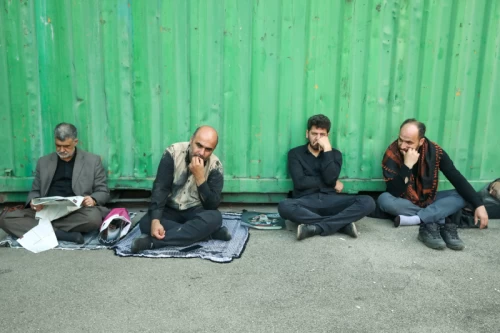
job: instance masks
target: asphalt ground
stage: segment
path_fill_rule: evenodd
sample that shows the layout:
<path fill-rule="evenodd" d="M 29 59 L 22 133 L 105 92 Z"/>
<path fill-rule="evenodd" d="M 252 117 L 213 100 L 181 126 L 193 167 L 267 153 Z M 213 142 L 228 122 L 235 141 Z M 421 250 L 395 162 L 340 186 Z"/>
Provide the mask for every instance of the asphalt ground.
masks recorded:
<path fill-rule="evenodd" d="M 21 249 L 0 248 L 0 332 L 399 332 L 500 332 L 500 220 L 492 220 L 487 230 L 472 229 L 460 230 L 460 236 L 466 243 L 465 251 L 431 250 L 417 240 L 418 226 L 394 228 L 391 221 L 365 218 L 356 223 L 361 236 L 357 240 L 341 234 L 325 237 L 317 236 L 298 242 L 292 230 L 251 230 L 249 241 L 241 257 L 226 265 L 199 259 L 168 259 L 124 258 L 116 256 L 112 250 L 78 251 L 52 250 L 37 254 Z M 248 210 L 275 211 L 276 206 L 246 206 Z M 226 206 L 222 210 L 241 211 L 242 206 Z"/>

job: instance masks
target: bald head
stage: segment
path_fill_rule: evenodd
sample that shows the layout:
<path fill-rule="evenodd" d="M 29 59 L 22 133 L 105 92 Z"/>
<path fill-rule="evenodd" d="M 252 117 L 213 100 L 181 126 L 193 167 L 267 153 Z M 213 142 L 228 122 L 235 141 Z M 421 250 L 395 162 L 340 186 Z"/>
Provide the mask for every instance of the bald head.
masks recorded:
<path fill-rule="evenodd" d="M 192 136 L 190 141 L 191 151 L 191 157 L 196 156 L 201 158 L 205 161 L 208 159 L 215 149 L 217 145 L 218 141 L 218 133 L 213 127 L 209 126 L 201 126 L 196 129 Z"/>
<path fill-rule="evenodd" d="M 419 121 L 414 118 L 408 118 L 410 119 L 406 119 L 402 124 L 401 123 L 400 130 L 404 128 L 402 127 L 407 127 L 407 125 L 413 125 L 417 128 L 418 132 L 418 139 L 420 139 L 424 137 L 426 132 L 426 128 L 425 124 Z"/>
<path fill-rule="evenodd" d="M 192 137 L 193 138 L 197 136 L 199 134 L 203 135 L 204 137 L 209 136 L 215 136 L 217 143 L 218 141 L 218 134 L 216 130 L 212 127 L 210 126 L 204 125 L 199 127 L 198 127 L 193 134 Z"/>

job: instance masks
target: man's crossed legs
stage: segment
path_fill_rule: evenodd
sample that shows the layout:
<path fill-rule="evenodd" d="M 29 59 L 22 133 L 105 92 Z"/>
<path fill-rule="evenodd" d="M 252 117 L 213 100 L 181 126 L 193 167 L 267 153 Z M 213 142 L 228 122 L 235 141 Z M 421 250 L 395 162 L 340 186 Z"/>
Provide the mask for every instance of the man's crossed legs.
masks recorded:
<path fill-rule="evenodd" d="M 102 222 L 103 212 L 97 207 L 84 207 L 68 215 L 51 222 L 58 240 L 74 242 L 82 245 L 84 241 L 82 233 L 98 230 Z M 38 219 L 35 218 L 36 212 L 30 208 L 25 208 L 7 212 L 4 217 L 0 220 L 0 227 L 9 234 L 15 237 L 21 237 L 27 232 L 38 225 Z"/>
<path fill-rule="evenodd" d="M 435 201 L 430 205 L 424 208 L 418 206 L 406 199 L 394 197 L 390 193 L 385 192 L 380 195 L 377 202 L 381 210 L 391 215 L 396 216 L 395 222 L 395 226 L 416 224 L 420 225 L 418 238 L 427 246 L 434 249 L 443 249 L 447 246 L 452 249 L 457 250 L 462 250 L 464 246 L 463 242 L 459 239 L 456 225 L 452 223 L 445 223 L 448 216 L 452 215 L 464 207 L 466 203 L 456 190 L 449 190 L 437 192 Z"/>
<path fill-rule="evenodd" d="M 362 195 L 348 195 L 332 193 L 320 193 L 322 192 L 308 195 L 295 199 L 286 199 L 280 202 L 278 208 L 278 212 L 283 218 L 299 224 L 297 235 L 297 239 L 299 240 L 316 235 L 320 235 L 324 236 L 333 234 L 338 231 L 354 237 L 358 235 L 354 222 L 371 213 L 375 208 L 375 202 L 370 196 Z"/>
<path fill-rule="evenodd" d="M 141 232 L 147 236 L 135 239 L 132 244 L 132 252 L 137 253 L 147 249 L 160 248 L 168 246 L 186 246 L 196 242 L 202 241 L 210 238 L 227 241 L 231 240 L 231 236 L 227 228 L 222 227 L 222 214 L 217 210 L 206 210 L 199 206 L 181 211 L 166 207 L 163 212 L 160 222 L 165 230 L 165 235 L 163 239 L 157 239 L 151 236 L 151 218 L 149 213 L 144 215 L 139 222 Z"/>

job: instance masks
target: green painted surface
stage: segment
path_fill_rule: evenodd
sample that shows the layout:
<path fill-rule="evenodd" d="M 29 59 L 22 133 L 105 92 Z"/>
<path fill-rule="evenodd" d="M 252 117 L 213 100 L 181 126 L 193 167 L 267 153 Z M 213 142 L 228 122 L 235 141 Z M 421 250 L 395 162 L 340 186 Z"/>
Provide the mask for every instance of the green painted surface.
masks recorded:
<path fill-rule="evenodd" d="M 414 117 L 428 124 L 428 138 L 441 144 L 453 159 L 458 169 L 477 187 L 499 176 L 500 162 L 498 129 L 500 121 L 500 3 L 495 0 L 367 0 L 345 1 L 315 0 L 220 1 L 216 0 L 127 1 L 123 0 L 0 0 L 0 152 L 0 198 L 14 198 L 29 190 L 37 158 L 54 150 L 52 132 L 54 126 L 61 121 L 74 122 L 79 129 L 80 147 L 100 155 L 108 172 L 110 187 L 114 189 L 150 189 L 164 148 L 173 142 L 188 140 L 194 129 L 201 124 L 211 124 L 220 131 L 220 143 L 215 152 L 224 163 L 226 181 L 224 191 L 228 199 L 250 201 L 276 201 L 292 187 L 286 168 L 286 154 L 290 148 L 304 143 L 305 123 L 310 114 L 325 113 L 333 122 L 330 138 L 334 146 L 344 153 L 343 177 L 348 192 L 383 190 L 380 162 L 385 149 L 396 137 L 399 125 L 405 118 Z M 257 193 L 267 193 L 259 199 Z"/>

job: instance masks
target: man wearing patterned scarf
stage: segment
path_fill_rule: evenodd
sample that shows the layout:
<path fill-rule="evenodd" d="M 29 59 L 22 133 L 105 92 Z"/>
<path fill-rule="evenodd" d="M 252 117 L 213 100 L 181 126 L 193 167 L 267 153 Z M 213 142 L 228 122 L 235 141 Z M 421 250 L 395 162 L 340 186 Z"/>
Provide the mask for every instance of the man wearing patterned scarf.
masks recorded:
<path fill-rule="evenodd" d="M 381 210 L 396 217 L 394 221 L 395 226 L 416 224 L 420 225 L 418 239 L 427 246 L 434 249 L 443 249 L 447 246 L 455 251 L 464 249 L 464 242 L 458 237 L 457 225 L 452 223 L 448 217 L 464 207 L 468 201 L 475 210 L 474 219 L 481 229 L 487 227 L 488 221 L 488 215 L 480 197 L 459 171 L 455 167 L 447 153 L 438 145 L 425 137 L 426 126 L 415 119 L 408 119 L 401 125 L 398 139 L 391 144 L 386 151 L 382 163 L 383 173 L 387 188 L 385 192 L 379 197 L 378 204 Z M 457 190 L 438 191 L 438 178 L 440 170 Z"/>

